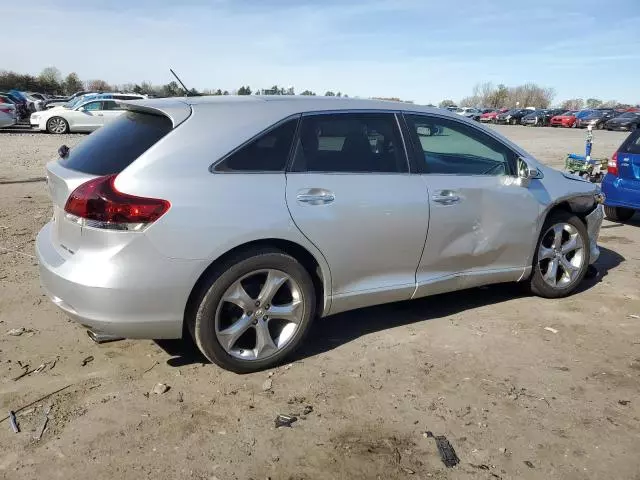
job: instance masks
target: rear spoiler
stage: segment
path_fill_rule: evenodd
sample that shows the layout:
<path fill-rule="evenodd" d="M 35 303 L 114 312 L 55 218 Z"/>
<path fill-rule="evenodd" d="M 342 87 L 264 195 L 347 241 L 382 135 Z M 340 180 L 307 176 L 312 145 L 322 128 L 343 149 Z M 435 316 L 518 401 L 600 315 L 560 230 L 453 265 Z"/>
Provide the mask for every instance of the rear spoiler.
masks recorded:
<path fill-rule="evenodd" d="M 181 124 L 192 114 L 192 110 L 191 106 L 183 101 L 176 98 L 169 98 L 165 99 L 133 100 L 118 100 L 126 110 L 156 115 L 166 116 L 171 120 L 174 128 Z"/>

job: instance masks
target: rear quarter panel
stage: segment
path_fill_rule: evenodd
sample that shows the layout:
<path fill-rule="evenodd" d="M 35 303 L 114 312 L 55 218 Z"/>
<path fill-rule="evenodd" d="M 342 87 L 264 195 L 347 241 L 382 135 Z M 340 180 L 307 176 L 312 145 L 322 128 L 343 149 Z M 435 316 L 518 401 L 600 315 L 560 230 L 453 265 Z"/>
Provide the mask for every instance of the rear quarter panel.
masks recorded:
<path fill-rule="evenodd" d="M 285 199 L 286 179 L 284 172 L 270 173 L 211 173 L 208 168 L 224 155 L 284 117 L 277 108 L 257 109 L 249 105 L 235 104 L 232 108 L 224 105 L 197 105 L 190 117 L 152 147 L 117 177 L 115 185 L 118 190 L 135 195 L 166 199 L 172 203 L 169 211 L 145 232 L 156 248 L 166 257 L 190 260 L 201 260 L 191 279 L 193 284 L 212 262 L 233 248 L 256 240 L 271 239 L 289 240 L 305 248 L 314 256 L 322 271 L 326 297 L 330 297 L 330 270 L 323 256 L 301 233 L 294 224 L 287 208 Z"/>

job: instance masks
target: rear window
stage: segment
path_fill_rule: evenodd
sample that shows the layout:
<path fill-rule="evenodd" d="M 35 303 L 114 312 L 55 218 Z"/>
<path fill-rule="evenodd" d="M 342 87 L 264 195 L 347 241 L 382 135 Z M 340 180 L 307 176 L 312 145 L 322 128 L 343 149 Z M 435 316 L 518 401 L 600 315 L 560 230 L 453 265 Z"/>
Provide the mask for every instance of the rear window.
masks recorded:
<path fill-rule="evenodd" d="M 89 136 L 77 146 L 72 149 L 67 157 L 60 160 L 61 165 L 67 168 L 93 175 L 106 175 L 119 173 L 164 136 L 172 130 L 172 123 L 170 119 L 164 116 L 135 112 L 127 112 L 106 126 L 101 128 Z"/>
<path fill-rule="evenodd" d="M 640 154 L 640 129 L 636 129 L 630 134 L 620 148 L 619 152 L 625 153 L 636 154 Z"/>

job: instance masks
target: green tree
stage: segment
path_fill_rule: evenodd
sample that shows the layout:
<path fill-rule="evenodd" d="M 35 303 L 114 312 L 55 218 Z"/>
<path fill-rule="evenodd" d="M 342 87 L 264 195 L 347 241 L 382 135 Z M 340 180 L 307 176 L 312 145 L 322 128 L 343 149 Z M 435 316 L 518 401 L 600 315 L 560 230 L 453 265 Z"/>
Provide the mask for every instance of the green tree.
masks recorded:
<path fill-rule="evenodd" d="M 440 102 L 439 105 L 440 108 L 444 108 L 453 106 L 457 105 L 453 101 L 449 99 L 445 99 Z"/>
<path fill-rule="evenodd" d="M 316 96 L 316 94 L 312 91 L 308 90 L 304 90 L 301 94 L 301 95 L 306 96 Z"/>
<path fill-rule="evenodd" d="M 586 101 L 586 107 L 592 109 L 598 108 L 602 106 L 603 105 L 603 101 L 599 99 L 595 98 L 588 98 Z"/>
<path fill-rule="evenodd" d="M 243 86 L 239 88 L 237 92 L 238 95 L 251 95 L 252 93 L 252 91 L 250 87 L 248 86 Z"/>
<path fill-rule="evenodd" d="M 61 93 L 63 90 L 62 79 L 60 71 L 55 67 L 45 67 L 42 71 L 38 77 L 39 86 L 39 90 L 42 90 L 48 93 Z"/>
<path fill-rule="evenodd" d="M 64 81 L 64 93 L 67 95 L 71 95 L 79 91 L 83 90 L 83 84 L 76 72 L 72 72 L 67 75 Z"/>
<path fill-rule="evenodd" d="M 328 97 L 332 97 L 336 96 L 334 92 L 332 91 L 329 91 L 325 92 L 324 96 Z"/>

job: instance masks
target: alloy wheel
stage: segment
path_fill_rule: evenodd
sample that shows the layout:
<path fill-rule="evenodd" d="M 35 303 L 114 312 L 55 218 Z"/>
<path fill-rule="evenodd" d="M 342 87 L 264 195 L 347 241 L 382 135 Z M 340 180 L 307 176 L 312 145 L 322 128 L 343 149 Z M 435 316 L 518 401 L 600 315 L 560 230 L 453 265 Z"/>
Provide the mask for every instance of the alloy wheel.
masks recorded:
<path fill-rule="evenodd" d="M 218 341 L 224 350 L 234 357 L 245 360 L 261 360 L 275 354 L 287 345 L 294 336 L 302 321 L 304 309 L 302 291 L 299 285 L 291 276 L 280 270 L 266 269 L 251 272 L 236 280 L 225 292 L 217 308 L 215 316 L 215 333 Z"/>
<path fill-rule="evenodd" d="M 568 223 L 562 222 L 551 226 L 542 237 L 538 252 L 538 261 L 543 280 L 550 286 L 554 288 L 565 288 L 573 284 L 577 280 L 586 257 L 583 240 L 576 227 Z"/>
<path fill-rule="evenodd" d="M 53 133 L 58 134 L 64 134 L 67 128 L 66 123 L 64 119 L 57 117 L 55 117 L 49 120 L 49 130 Z"/>

